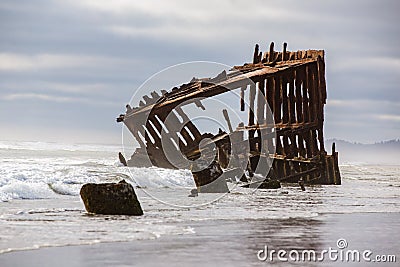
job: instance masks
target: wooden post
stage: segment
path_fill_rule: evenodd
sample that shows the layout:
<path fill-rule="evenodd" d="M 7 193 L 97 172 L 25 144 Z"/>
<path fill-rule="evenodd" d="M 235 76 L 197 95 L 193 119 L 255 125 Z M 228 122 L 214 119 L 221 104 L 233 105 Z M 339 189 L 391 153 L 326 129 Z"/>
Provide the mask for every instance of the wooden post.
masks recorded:
<path fill-rule="evenodd" d="M 240 96 L 240 101 L 241 111 L 245 111 L 245 98 L 244 100 L 245 96 L 244 97 L 245 93 L 245 89 L 247 88 L 247 84 L 246 86 L 241 87 Z"/>
<path fill-rule="evenodd" d="M 303 83 L 302 92 L 302 102 L 303 110 L 303 122 L 309 122 L 309 113 L 308 98 L 307 93 L 308 83 L 307 78 L 304 67 L 302 67 L 301 70 L 301 75 Z"/>
<path fill-rule="evenodd" d="M 280 75 L 275 75 L 274 78 L 275 83 L 274 96 L 274 108 L 273 106 L 274 119 L 276 124 L 281 123 L 281 99 L 282 91 L 281 84 L 282 84 Z"/>
<path fill-rule="evenodd" d="M 295 79 L 296 90 L 296 107 L 297 123 L 299 123 L 303 122 L 303 116 L 302 97 L 302 92 L 301 88 L 302 86 L 302 82 L 300 72 L 299 70 L 296 70 L 295 74 L 296 80 Z"/>
<path fill-rule="evenodd" d="M 231 132 L 232 134 L 233 130 L 230 119 L 228 113 L 226 109 L 223 109 L 223 115 L 227 123 L 229 131 L 230 134 Z"/>
<path fill-rule="evenodd" d="M 281 155 L 285 154 L 283 152 L 283 148 L 280 136 L 282 135 L 276 134 L 276 154 Z"/>
<path fill-rule="evenodd" d="M 249 126 L 253 126 L 254 124 L 254 116 L 255 102 L 256 90 L 256 86 L 254 83 L 250 85 L 249 102 L 249 107 L 250 105 L 248 119 L 249 119 L 248 124 Z"/>
<path fill-rule="evenodd" d="M 287 56 L 286 58 L 287 43 L 285 41 L 283 44 L 282 60 L 282 61 L 286 61 Z"/>
<path fill-rule="evenodd" d="M 289 137 L 289 139 L 291 143 L 290 153 L 291 153 L 290 157 L 293 158 L 293 157 L 297 157 L 299 152 L 298 149 L 298 147 L 296 143 L 296 136 L 294 134 L 290 134 Z"/>
<path fill-rule="evenodd" d="M 307 158 L 312 158 L 313 156 L 313 150 L 311 136 L 311 130 L 307 129 L 304 133 L 304 138 L 306 145 L 307 154 Z"/>
<path fill-rule="evenodd" d="M 306 158 L 306 151 L 304 145 L 304 141 L 303 134 L 302 132 L 298 132 L 297 137 L 298 139 L 298 143 L 299 153 L 302 158 Z"/>
<path fill-rule="evenodd" d="M 265 107 L 265 81 L 266 80 L 262 79 L 258 82 L 257 99 L 257 124 L 260 125 L 264 124 L 265 118 L 265 111 L 264 113 Z"/>
<path fill-rule="evenodd" d="M 283 135 L 283 154 L 286 156 L 290 155 L 290 149 L 288 140 L 288 136 L 286 135 L 287 134 Z"/>
<path fill-rule="evenodd" d="M 289 78 L 289 107 L 288 105 L 289 113 L 289 118 L 288 122 L 291 124 L 297 123 L 296 122 L 296 117 L 295 112 L 296 114 L 295 107 L 295 97 L 294 92 L 294 74 L 292 71 Z"/>
<path fill-rule="evenodd" d="M 253 64 L 255 64 L 261 62 L 262 53 L 260 52 L 259 51 L 259 45 L 257 44 L 256 43 L 253 57 Z"/>
<path fill-rule="evenodd" d="M 318 68 L 318 74 L 319 86 L 319 90 L 321 93 L 321 100 L 323 104 L 326 104 L 326 95 L 327 97 L 326 90 L 325 71 L 325 67 L 324 60 L 320 57 L 322 56 L 318 56 L 317 60 Z"/>
<path fill-rule="evenodd" d="M 268 61 L 271 62 L 275 59 L 274 44 L 274 42 L 272 42 L 270 43 L 269 56 Z"/>
<path fill-rule="evenodd" d="M 254 124 L 254 111 L 255 105 L 254 107 L 255 102 L 256 90 L 256 86 L 253 82 L 252 84 L 250 84 L 249 103 L 250 106 L 249 111 L 248 120 L 249 118 L 248 125 L 249 126 L 253 126 Z M 254 139 L 255 130 L 249 130 L 250 149 L 250 151 L 254 151 L 255 147 L 254 141 L 250 141 Z"/>
<path fill-rule="evenodd" d="M 268 77 L 270 78 L 267 78 L 266 89 L 266 101 L 269 106 L 269 109 L 272 113 L 274 110 L 274 96 L 273 94 L 275 89 L 274 80 L 272 77 Z M 268 109 L 265 110 L 268 111 Z M 268 116 L 268 114 L 265 115 Z"/>
<path fill-rule="evenodd" d="M 283 112 L 282 117 L 282 121 L 285 125 L 286 124 L 289 122 L 289 112 L 288 93 L 288 80 L 285 74 L 282 77 L 281 93 L 282 91 L 282 110 Z"/>
<path fill-rule="evenodd" d="M 316 102 L 314 98 L 314 81 L 313 77 L 312 68 L 308 65 L 307 64 L 306 69 L 307 89 L 309 97 L 309 102 L 308 100 L 309 108 L 309 120 L 310 122 L 314 122 L 315 120 L 316 108 Z"/>

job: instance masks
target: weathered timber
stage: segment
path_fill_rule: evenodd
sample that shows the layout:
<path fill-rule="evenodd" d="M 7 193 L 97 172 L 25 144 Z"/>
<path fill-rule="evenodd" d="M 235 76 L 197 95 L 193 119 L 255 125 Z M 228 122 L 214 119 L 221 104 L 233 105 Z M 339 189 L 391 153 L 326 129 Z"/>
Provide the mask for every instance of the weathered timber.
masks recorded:
<path fill-rule="evenodd" d="M 262 174 L 271 179 L 297 183 L 300 178 L 306 183 L 329 184 L 341 184 L 338 166 L 338 153 L 334 150 L 330 156 L 325 150 L 323 137 L 324 107 L 326 100 L 325 62 L 323 50 L 310 50 L 288 51 L 284 42 L 282 52 L 275 51 L 273 41 L 266 53 L 262 53 L 259 45 L 255 46 L 252 61 L 241 66 L 235 66 L 228 72 L 223 71 L 214 78 L 194 78 L 188 83 L 173 88 L 169 91 L 161 90 L 161 94 L 153 92 L 138 103 L 137 107 L 127 109 L 126 114 L 121 114 L 116 120 L 124 123 L 132 133 L 140 146 L 129 161 L 128 165 L 135 165 L 136 160 L 146 156 L 152 165 L 169 168 L 187 168 L 191 167 L 185 160 L 194 161 L 201 156 L 214 157 L 222 171 L 219 177 L 223 177 L 224 169 L 237 168 L 236 163 L 242 160 L 249 160 L 249 162 L 242 162 L 241 166 L 248 166 L 250 173 L 261 170 Z M 246 125 L 242 123 L 234 130 L 230 122 L 227 112 L 223 111 L 230 133 L 201 133 L 196 126 L 184 112 L 182 106 L 193 103 L 202 110 L 206 109 L 200 99 L 213 97 L 234 90 L 240 90 L 240 111 L 244 111 L 248 105 L 248 119 Z M 266 158 L 273 159 L 272 166 L 269 172 L 262 165 L 267 163 Z M 175 157 L 171 163 L 170 152 L 181 152 L 183 158 Z M 232 147 L 238 149 L 231 158 Z M 216 153 L 212 149 L 212 143 L 216 146 Z M 243 137 L 243 132 L 247 132 L 247 139 Z M 207 138 L 200 148 L 200 142 Z M 247 143 L 250 151 L 245 149 Z"/>

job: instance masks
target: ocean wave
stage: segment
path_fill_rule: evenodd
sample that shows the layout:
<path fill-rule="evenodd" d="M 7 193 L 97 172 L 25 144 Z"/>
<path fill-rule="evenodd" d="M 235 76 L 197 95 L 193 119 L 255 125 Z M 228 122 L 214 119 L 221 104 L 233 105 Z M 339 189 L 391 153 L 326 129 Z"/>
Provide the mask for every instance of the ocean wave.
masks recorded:
<path fill-rule="evenodd" d="M 7 201 L 13 199 L 33 199 L 54 198 L 56 193 L 49 189 L 47 185 L 41 182 L 35 183 L 29 182 L 29 183 L 22 181 L 16 180 L 0 187 L 0 201 Z"/>
<path fill-rule="evenodd" d="M 61 164 L 44 160 L 45 161 L 25 162 L 4 164 L 0 170 L 0 201 L 7 201 L 13 199 L 37 199 L 56 198 L 61 195 L 69 195 L 74 196 L 78 195 L 82 184 L 89 183 L 118 182 L 124 179 L 133 185 L 143 188 L 158 188 L 195 187 L 194 182 L 191 174 L 189 170 L 170 170 L 158 168 L 133 168 L 121 167 L 113 163 L 101 163 L 94 161 L 84 162 L 77 164 Z"/>

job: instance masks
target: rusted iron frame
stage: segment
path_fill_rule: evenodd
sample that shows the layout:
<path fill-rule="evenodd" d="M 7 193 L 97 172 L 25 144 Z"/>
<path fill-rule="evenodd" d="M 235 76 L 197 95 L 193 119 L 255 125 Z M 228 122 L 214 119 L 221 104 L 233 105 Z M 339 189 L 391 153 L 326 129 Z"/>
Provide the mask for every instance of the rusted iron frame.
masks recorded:
<path fill-rule="evenodd" d="M 298 91 L 298 78 L 293 82 L 293 78 L 286 79 L 286 78 L 282 72 L 292 68 L 292 72 L 296 78 L 298 71 L 297 67 L 305 65 L 309 62 L 304 63 L 304 57 L 307 53 L 299 52 L 295 54 L 295 58 L 300 61 L 298 65 L 294 65 L 286 66 L 285 69 L 277 69 L 267 68 L 268 70 L 265 74 L 251 75 L 247 76 L 254 81 L 257 80 L 262 80 L 263 83 L 266 78 L 266 91 L 265 96 L 270 105 L 274 107 L 279 114 L 283 104 L 283 118 L 277 117 L 278 121 L 288 122 L 289 124 L 293 124 L 296 118 L 296 122 L 314 121 L 313 114 L 317 114 L 318 120 L 317 118 L 318 124 L 322 126 L 323 120 L 323 116 L 320 116 L 320 111 L 323 111 L 323 105 L 320 104 L 320 100 L 325 101 L 326 93 L 324 98 L 324 92 L 321 92 L 321 89 L 325 89 L 324 84 L 320 77 L 323 76 L 320 72 L 324 65 L 319 55 L 318 58 L 318 65 L 317 76 L 318 80 L 316 82 L 315 73 L 306 71 L 305 87 L 300 88 L 304 96 L 301 103 L 303 105 L 303 109 L 301 113 L 299 111 L 299 107 L 302 108 L 299 101 L 294 105 L 294 99 L 298 100 L 298 94 L 294 95 L 295 87 Z M 320 144 L 320 148 L 324 151 L 323 146 L 322 127 L 318 127 L 316 131 L 312 131 L 307 134 L 297 135 L 293 134 L 293 130 L 289 135 L 283 135 L 284 147 L 289 150 L 289 152 L 285 151 L 284 154 L 291 153 L 291 148 L 298 146 L 299 156 L 302 144 L 301 139 L 306 139 L 307 152 L 307 156 L 312 156 L 315 151 L 317 146 L 311 142 L 316 140 L 316 134 L 318 131 L 318 137 Z M 178 94 L 171 94 L 173 96 L 158 102 L 165 103 L 157 107 L 159 103 L 154 104 L 153 108 L 161 108 L 165 105 L 171 104 L 171 101 L 181 99 L 184 94 L 187 98 L 187 93 L 193 93 L 193 89 L 197 88 L 205 98 L 211 96 L 227 91 L 224 85 L 211 85 L 212 88 L 217 90 L 217 92 L 207 93 L 207 87 L 203 88 L 197 84 L 195 85 L 187 85 L 182 92 L 181 90 Z M 275 86 L 274 98 L 269 97 L 268 93 L 272 91 L 267 89 L 272 87 L 270 86 Z M 247 73 L 253 74 L 258 71 L 262 73 L 266 67 L 262 67 L 258 70 L 244 71 Z M 280 141 L 280 137 L 283 132 L 279 129 L 277 136 L 277 144 L 279 145 Z M 249 125 L 254 124 L 254 112 L 253 114 L 253 120 L 249 120 Z M 293 58 L 293 53 L 289 51 L 289 60 Z M 307 99 L 307 89 L 314 91 L 309 91 L 310 99 Z M 285 60 L 286 54 L 284 51 L 282 55 L 282 60 Z M 310 101 L 314 106 L 307 106 Z M 319 93 L 316 99 L 314 93 Z M 289 90 L 285 87 L 289 83 Z M 261 62 L 257 59 L 254 63 Z M 294 106 L 296 106 L 296 112 L 294 112 Z M 290 149 L 288 149 L 289 145 L 288 139 L 290 142 Z M 234 83 L 230 82 L 231 88 Z M 318 86 L 318 90 L 316 91 L 316 86 Z M 258 57 L 260 57 L 260 53 L 258 53 Z M 298 139 L 296 143 L 296 135 Z M 314 62 L 312 59 L 310 63 Z M 258 115 L 256 116 L 262 118 Z"/>

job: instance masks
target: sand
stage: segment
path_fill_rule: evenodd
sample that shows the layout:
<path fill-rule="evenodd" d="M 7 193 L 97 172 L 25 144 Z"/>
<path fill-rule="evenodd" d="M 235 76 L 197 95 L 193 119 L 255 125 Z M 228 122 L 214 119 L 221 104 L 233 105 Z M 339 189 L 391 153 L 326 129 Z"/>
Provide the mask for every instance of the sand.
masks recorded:
<path fill-rule="evenodd" d="M 306 249 L 320 251 L 331 247 L 338 250 L 337 240 L 341 238 L 345 239 L 348 245 L 344 250 L 373 251 L 372 258 L 378 255 L 396 255 L 398 262 L 400 258 L 400 213 L 353 213 L 351 214 L 322 214 L 314 218 L 271 219 L 239 220 L 212 220 L 196 222 L 190 224 L 195 230 L 194 234 L 164 236 L 153 240 L 139 240 L 128 242 L 104 243 L 89 245 L 43 248 L 35 250 L 10 252 L 0 255 L 1 266 L 55 266 L 59 267 L 88 266 L 235 266 L 266 266 L 272 264 L 276 266 L 287 266 L 288 262 L 283 262 L 276 259 L 272 261 L 260 261 L 256 253 L 267 245 L 269 249 L 302 250 Z M 332 261 L 328 258 L 323 261 L 324 266 L 347 266 L 350 262 Z M 321 262 L 308 261 L 296 263 L 292 261 L 289 263 L 301 266 L 320 266 Z M 372 263 L 366 263 L 362 258 L 360 263 L 351 263 L 357 266 L 376 266 Z M 379 263 L 379 266 L 398 266 L 398 263 Z"/>

